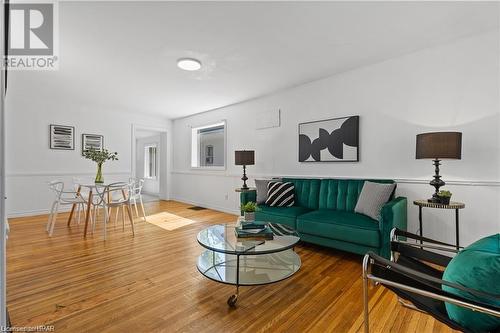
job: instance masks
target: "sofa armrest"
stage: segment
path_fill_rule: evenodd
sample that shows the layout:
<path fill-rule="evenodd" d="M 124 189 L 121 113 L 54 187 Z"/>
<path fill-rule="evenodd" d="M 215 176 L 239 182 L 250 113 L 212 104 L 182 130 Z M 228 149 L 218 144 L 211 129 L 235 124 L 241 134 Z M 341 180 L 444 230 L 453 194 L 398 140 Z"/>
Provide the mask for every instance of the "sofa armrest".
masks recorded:
<path fill-rule="evenodd" d="M 240 193 L 240 205 L 245 204 L 248 202 L 253 201 L 251 202 L 256 202 L 256 191 L 254 190 L 247 190 L 249 191 L 244 191 Z M 241 212 L 241 216 L 243 216 L 243 211 L 239 211 Z"/>
<path fill-rule="evenodd" d="M 379 227 L 381 238 L 381 242 L 380 255 L 386 258 L 390 259 L 390 241 L 391 243 L 390 234 L 392 229 L 396 227 L 397 228 L 406 231 L 407 229 L 407 198 L 403 197 L 397 197 L 384 205 L 381 210 L 381 215 L 379 223 Z"/>

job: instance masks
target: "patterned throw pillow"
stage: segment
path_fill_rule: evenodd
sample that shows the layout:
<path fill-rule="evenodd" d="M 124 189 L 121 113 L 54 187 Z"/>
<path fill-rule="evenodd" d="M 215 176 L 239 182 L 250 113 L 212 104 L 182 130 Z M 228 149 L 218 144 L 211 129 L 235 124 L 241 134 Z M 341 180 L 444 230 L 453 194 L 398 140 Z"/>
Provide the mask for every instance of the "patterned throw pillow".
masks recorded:
<path fill-rule="evenodd" d="M 385 184 L 365 181 L 357 203 L 355 207 L 355 212 L 368 216 L 377 221 L 379 221 L 380 217 L 380 212 L 384 204 L 388 202 L 396 186 L 396 183 L 390 184 Z"/>
<path fill-rule="evenodd" d="M 272 181 L 268 183 L 268 196 L 266 201 L 266 205 L 273 207 L 290 207 L 294 205 L 294 191 L 295 191 L 293 183 L 287 182 L 280 182 Z"/>

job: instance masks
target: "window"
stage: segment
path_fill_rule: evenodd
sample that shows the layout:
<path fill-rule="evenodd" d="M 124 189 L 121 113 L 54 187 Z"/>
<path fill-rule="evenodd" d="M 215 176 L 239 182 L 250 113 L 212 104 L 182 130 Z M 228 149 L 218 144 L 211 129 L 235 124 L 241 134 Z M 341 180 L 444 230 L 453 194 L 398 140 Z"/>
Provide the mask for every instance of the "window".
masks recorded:
<path fill-rule="evenodd" d="M 144 162 L 145 160 L 144 168 L 144 177 L 150 179 L 156 179 L 157 177 L 157 146 L 155 145 L 146 145 L 144 149 Z"/>
<path fill-rule="evenodd" d="M 192 128 L 192 140 L 191 163 L 191 167 L 196 168 L 225 168 L 226 152 L 226 142 L 225 130 L 226 126 L 225 122 L 218 123 L 205 126 Z"/>

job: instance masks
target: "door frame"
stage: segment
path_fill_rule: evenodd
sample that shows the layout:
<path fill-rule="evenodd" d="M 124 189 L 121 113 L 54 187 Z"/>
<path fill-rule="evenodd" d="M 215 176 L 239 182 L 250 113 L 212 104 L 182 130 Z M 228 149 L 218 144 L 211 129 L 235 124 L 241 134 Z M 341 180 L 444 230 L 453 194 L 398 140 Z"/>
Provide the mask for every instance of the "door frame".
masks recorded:
<path fill-rule="evenodd" d="M 7 235 L 6 226 L 5 197 L 5 94 L 5 76 L 6 72 L 4 70 L 0 70 L 0 327 L 7 327 L 6 296 L 6 239 Z M 2 57 L 5 53 L 5 14 L 5 6 L 2 1 L 0 8 L 0 53 Z"/>
<path fill-rule="evenodd" d="M 131 131 L 131 177 L 135 177 L 136 173 L 136 160 L 137 156 L 136 145 L 136 132 L 139 130 L 145 130 L 159 132 L 160 134 L 160 150 L 159 163 L 160 167 L 159 178 L 159 196 L 161 200 L 169 200 L 169 185 L 170 181 L 169 176 L 169 162 L 168 135 L 168 131 L 166 128 L 158 127 L 136 124 L 132 124 Z"/>

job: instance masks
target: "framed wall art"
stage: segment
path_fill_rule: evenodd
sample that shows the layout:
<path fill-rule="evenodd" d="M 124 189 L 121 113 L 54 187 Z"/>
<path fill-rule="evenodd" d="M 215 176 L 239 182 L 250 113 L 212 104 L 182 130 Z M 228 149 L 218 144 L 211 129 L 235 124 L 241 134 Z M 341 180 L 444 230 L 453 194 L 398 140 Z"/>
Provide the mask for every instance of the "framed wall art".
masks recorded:
<path fill-rule="evenodd" d="M 91 134 L 82 134 L 82 155 L 87 150 L 92 148 L 101 152 L 104 146 L 104 139 L 103 135 Z"/>
<path fill-rule="evenodd" d="M 299 124 L 299 162 L 355 162 L 359 161 L 359 116 L 350 116 L 346 117 L 308 122 Z"/>
<path fill-rule="evenodd" d="M 74 144 L 75 128 L 72 126 L 57 125 L 51 124 L 49 127 L 49 141 L 50 149 L 61 150 L 75 150 Z"/>

